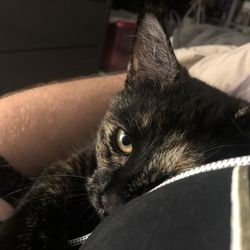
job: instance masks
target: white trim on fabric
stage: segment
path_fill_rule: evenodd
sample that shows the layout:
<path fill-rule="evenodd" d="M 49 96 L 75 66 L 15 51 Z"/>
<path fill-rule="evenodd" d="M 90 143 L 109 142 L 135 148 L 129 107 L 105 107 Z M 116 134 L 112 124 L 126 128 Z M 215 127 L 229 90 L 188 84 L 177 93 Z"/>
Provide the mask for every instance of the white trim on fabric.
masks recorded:
<path fill-rule="evenodd" d="M 240 166 L 245 166 L 250 165 L 250 156 L 243 156 L 241 157 L 231 158 L 203 165 L 199 167 L 195 167 L 189 170 L 183 172 L 165 181 L 156 187 L 151 190 L 150 192 L 154 191 L 161 187 L 166 185 L 194 175 L 207 172 L 229 168 Z"/>
<path fill-rule="evenodd" d="M 230 250 L 241 250 L 241 229 L 240 214 L 240 210 L 239 191 L 239 173 L 240 167 L 238 166 L 233 169 L 231 187 L 231 235 Z"/>
<path fill-rule="evenodd" d="M 165 181 L 159 185 L 148 192 L 149 193 L 154 191 L 164 186 L 183 179 L 192 176 L 202 173 L 224 169 L 229 168 L 237 167 L 250 165 L 250 156 L 243 156 L 241 157 L 231 158 L 203 165 L 199 167 L 195 167 L 191 169 L 177 175 Z M 74 239 L 68 241 L 69 245 L 71 246 L 75 246 L 79 245 L 84 244 L 91 234 L 91 233 L 84 236 Z M 230 250 L 241 250 L 238 248 L 234 248 Z"/>
<path fill-rule="evenodd" d="M 68 241 L 68 244 L 72 247 L 81 245 L 89 238 L 90 234 L 86 234 L 88 235 L 85 235 L 81 237 L 73 239 Z"/>

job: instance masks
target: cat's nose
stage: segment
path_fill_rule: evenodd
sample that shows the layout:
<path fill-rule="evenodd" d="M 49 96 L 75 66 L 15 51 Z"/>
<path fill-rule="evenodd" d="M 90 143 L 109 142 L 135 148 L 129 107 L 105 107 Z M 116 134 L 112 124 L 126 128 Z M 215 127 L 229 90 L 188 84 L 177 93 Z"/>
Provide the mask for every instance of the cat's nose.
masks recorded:
<path fill-rule="evenodd" d="M 119 197 L 114 193 L 110 193 L 106 192 L 108 193 L 104 193 L 101 198 L 101 201 L 106 214 L 109 215 L 113 210 L 117 208 L 121 205 L 121 201 Z"/>

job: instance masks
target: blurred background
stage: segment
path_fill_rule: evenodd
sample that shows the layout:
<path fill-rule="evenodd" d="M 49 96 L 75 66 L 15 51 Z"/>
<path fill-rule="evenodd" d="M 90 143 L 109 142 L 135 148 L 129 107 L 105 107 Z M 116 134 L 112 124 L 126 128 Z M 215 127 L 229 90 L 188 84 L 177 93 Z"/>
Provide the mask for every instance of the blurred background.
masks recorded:
<path fill-rule="evenodd" d="M 108 73 L 126 70 L 132 46 L 133 36 L 135 31 L 137 16 L 143 7 L 157 9 L 158 13 L 163 17 L 168 28 L 174 48 L 187 47 L 208 44 L 240 45 L 250 41 L 250 1 L 238 0 L 164 0 L 160 1 L 126 0 L 76 0 L 72 1 L 66 0 L 10 0 L 6 1 L 0 0 L 0 94 L 37 84 L 97 74 L 103 75 Z"/>

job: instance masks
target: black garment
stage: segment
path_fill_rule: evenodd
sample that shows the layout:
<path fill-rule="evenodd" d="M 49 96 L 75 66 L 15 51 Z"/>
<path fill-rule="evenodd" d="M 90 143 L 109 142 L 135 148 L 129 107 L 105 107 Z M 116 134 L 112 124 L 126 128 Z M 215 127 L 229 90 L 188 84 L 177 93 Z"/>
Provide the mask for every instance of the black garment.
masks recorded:
<path fill-rule="evenodd" d="M 241 160 L 241 163 L 247 162 L 247 164 L 236 164 L 237 167 L 231 167 L 219 170 L 215 170 L 213 165 L 210 171 L 206 170 L 201 173 L 177 180 L 158 189 L 135 199 L 115 212 L 104 220 L 94 231 L 86 243 L 80 250 L 161 250 L 165 249 L 170 250 L 236 250 L 240 249 L 245 250 L 250 250 L 250 169 L 250 158 Z M 7 189 L 11 189 L 17 179 L 22 180 L 27 186 L 27 181 L 20 175 L 13 172 L 12 168 L 5 168 L 0 178 L 2 183 L 6 182 L 5 189 L 0 191 L 6 193 Z M 0 158 L 0 165 L 5 167 L 8 163 L 4 159 Z M 241 239 L 240 243 L 234 240 L 236 234 L 236 238 Z M 240 211 L 240 217 L 234 211 Z M 235 158 L 236 162 L 240 162 Z"/>
<path fill-rule="evenodd" d="M 104 220 L 94 231 L 86 243 L 80 250 L 149 250 L 169 250 L 229 250 L 232 231 L 230 222 L 232 217 L 231 195 L 232 191 L 232 174 L 235 168 L 224 169 L 203 173 L 179 180 L 134 200 L 129 203 Z M 244 178 L 248 175 L 248 184 L 249 182 L 249 167 L 241 167 L 239 173 L 239 177 Z M 244 225 L 240 226 L 249 228 L 250 225 L 249 221 Z M 250 249 L 249 245 L 242 249 Z M 243 244 L 250 244 L 246 240 Z M 242 192 L 238 189 L 240 197 Z M 248 210 L 249 218 L 250 216 L 250 210 Z M 246 231 L 242 228 L 243 233 Z"/>

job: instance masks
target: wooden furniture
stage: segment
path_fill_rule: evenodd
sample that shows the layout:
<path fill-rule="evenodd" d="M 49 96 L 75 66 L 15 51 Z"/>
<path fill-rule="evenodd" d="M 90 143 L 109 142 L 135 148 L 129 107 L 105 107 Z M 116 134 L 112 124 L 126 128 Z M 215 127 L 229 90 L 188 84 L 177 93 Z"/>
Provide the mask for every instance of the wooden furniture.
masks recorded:
<path fill-rule="evenodd" d="M 70 78 L 98 72 L 100 68 L 100 61 L 111 4 L 111 0 L 76 0 L 72 1 L 66 0 L 24 0 L 20 1 L 16 0 L 0 1 L 0 93 L 13 90 L 37 83 L 41 83 L 56 80 Z"/>

